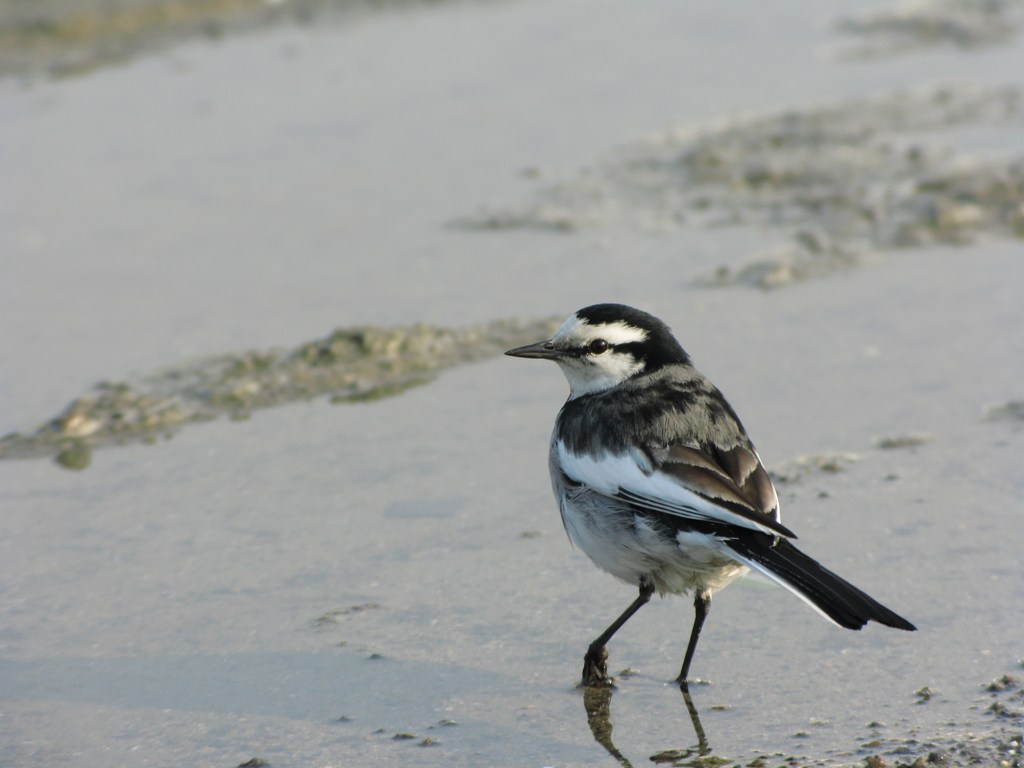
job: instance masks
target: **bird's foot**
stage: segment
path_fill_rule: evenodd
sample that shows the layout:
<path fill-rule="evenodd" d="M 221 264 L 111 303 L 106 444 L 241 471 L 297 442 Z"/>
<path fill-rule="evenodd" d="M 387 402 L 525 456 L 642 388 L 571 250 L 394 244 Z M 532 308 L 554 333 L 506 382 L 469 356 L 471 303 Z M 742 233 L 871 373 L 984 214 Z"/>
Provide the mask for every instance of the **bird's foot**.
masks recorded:
<path fill-rule="evenodd" d="M 602 647 L 589 649 L 584 658 L 584 666 L 581 681 L 577 687 L 581 688 L 604 687 L 614 687 L 614 683 L 607 671 L 607 648 Z"/>

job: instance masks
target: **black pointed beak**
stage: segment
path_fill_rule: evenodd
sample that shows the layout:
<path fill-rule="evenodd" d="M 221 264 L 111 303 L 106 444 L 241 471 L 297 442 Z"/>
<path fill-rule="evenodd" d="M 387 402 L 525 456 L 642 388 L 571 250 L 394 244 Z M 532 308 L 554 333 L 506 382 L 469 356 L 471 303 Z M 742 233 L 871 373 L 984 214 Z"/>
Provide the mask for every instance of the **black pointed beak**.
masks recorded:
<path fill-rule="evenodd" d="M 518 347 L 507 351 L 504 355 L 523 358 L 550 359 L 556 359 L 561 356 L 561 352 L 557 349 L 551 340 L 547 340 L 537 343 Z"/>

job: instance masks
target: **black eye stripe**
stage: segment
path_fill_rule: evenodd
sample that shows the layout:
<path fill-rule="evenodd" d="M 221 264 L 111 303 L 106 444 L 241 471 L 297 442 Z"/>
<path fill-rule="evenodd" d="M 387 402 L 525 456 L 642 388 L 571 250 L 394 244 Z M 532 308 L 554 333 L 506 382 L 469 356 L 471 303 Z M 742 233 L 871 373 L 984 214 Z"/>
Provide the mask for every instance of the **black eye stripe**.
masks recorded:
<path fill-rule="evenodd" d="M 645 357 L 645 348 L 647 346 L 645 342 L 629 342 L 623 344 L 615 345 L 615 350 L 628 353 L 638 360 Z"/>
<path fill-rule="evenodd" d="M 626 350 L 638 345 L 632 343 L 622 344 L 613 344 L 604 339 L 595 339 L 583 345 L 571 347 L 565 350 L 565 354 L 575 357 L 583 357 L 594 354 L 604 354 L 607 352 Z M 593 348 L 598 341 L 606 345 L 599 351 Z"/>

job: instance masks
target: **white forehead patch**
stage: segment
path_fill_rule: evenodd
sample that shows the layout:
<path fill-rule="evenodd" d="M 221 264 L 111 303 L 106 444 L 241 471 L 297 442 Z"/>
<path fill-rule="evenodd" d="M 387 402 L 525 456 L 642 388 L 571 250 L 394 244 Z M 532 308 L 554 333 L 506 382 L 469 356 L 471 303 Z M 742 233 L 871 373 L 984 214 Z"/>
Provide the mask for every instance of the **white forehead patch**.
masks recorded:
<path fill-rule="evenodd" d="M 645 330 L 632 326 L 622 321 L 593 325 L 574 315 L 567 319 L 559 329 L 553 338 L 557 346 L 584 346 L 596 339 L 603 339 L 612 345 L 642 342 L 647 340 L 648 335 Z"/>

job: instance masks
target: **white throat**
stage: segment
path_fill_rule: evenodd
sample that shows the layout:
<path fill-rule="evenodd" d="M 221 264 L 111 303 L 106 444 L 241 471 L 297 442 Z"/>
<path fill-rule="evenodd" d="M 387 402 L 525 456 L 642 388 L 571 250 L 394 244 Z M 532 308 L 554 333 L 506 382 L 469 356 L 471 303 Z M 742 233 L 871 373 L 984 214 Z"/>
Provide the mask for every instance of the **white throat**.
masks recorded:
<path fill-rule="evenodd" d="M 635 360 L 631 355 L 611 352 L 605 354 L 599 363 L 591 363 L 585 358 L 558 360 L 559 364 L 570 386 L 570 399 L 607 390 L 613 388 L 644 368 L 644 363 Z"/>

